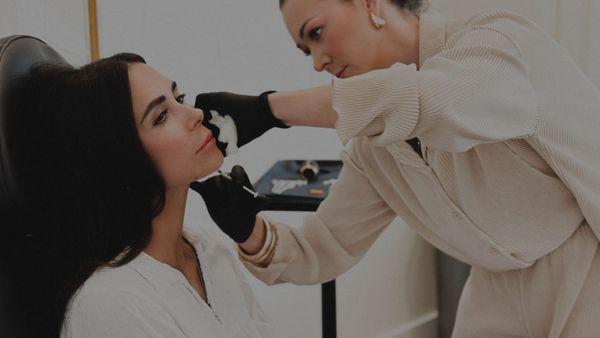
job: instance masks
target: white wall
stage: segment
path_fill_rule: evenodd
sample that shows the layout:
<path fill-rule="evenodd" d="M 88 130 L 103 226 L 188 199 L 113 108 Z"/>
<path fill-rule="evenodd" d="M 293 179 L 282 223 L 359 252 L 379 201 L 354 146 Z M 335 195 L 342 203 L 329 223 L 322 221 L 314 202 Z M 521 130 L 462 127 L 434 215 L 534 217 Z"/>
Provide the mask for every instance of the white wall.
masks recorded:
<path fill-rule="evenodd" d="M 79 0 L 55 0 L 51 1 L 39 0 L 0 0 L 0 37 L 15 34 L 33 35 L 43 40 L 52 46 L 68 61 L 76 65 L 86 64 L 90 58 L 87 24 L 87 9 L 86 2 Z"/>

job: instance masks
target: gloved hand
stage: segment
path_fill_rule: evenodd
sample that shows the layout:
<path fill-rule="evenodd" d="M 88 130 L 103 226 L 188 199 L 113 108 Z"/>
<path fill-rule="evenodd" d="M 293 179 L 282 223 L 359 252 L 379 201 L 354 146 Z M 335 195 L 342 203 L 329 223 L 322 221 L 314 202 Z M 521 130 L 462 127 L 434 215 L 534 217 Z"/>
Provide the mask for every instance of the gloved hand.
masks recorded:
<path fill-rule="evenodd" d="M 268 203 L 268 197 L 261 195 L 255 196 L 243 188 L 245 187 L 253 191 L 253 187 L 247 175 L 241 166 L 237 165 L 232 168 L 230 175 L 231 179 L 222 174 L 213 177 L 201 182 L 194 181 L 190 184 L 190 188 L 199 193 L 204 200 L 211 217 L 221 230 L 238 243 L 243 243 L 248 239 L 254 228 L 257 213 L 267 207 Z"/>
<path fill-rule="evenodd" d="M 268 91 L 256 96 L 242 95 L 225 92 L 204 93 L 196 96 L 195 107 L 203 110 L 205 117 L 203 123 L 206 127 L 212 131 L 218 141 L 218 145 L 225 156 L 229 155 L 228 152 L 234 151 L 258 137 L 273 127 L 286 128 L 290 128 L 274 116 L 269 105 L 267 96 L 274 91 Z M 226 116 L 229 116 L 235 124 L 235 128 L 237 131 L 237 144 L 227 146 L 226 139 L 220 136 Z M 214 118 L 212 110 L 220 115 Z"/>

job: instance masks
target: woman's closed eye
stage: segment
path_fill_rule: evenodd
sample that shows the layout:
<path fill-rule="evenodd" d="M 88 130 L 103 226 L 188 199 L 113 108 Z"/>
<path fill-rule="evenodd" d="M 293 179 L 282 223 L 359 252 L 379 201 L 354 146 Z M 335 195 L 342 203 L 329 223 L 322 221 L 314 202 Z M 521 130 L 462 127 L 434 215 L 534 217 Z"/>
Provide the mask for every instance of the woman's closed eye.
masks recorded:
<path fill-rule="evenodd" d="M 321 39 L 323 28 L 321 27 L 317 27 L 310 30 L 307 35 L 310 41 L 317 42 Z M 311 54 L 310 49 L 303 47 L 301 48 L 299 47 L 306 56 L 310 56 Z"/>
<path fill-rule="evenodd" d="M 164 110 L 159 112 L 154 120 L 153 125 L 158 125 L 163 123 L 167 120 L 168 112 L 168 108 Z M 183 104 L 185 103 L 185 98 L 186 94 L 183 94 L 179 95 L 175 98 L 178 103 Z"/>
<path fill-rule="evenodd" d="M 319 41 L 319 40 L 321 37 L 322 31 L 322 27 L 318 27 L 311 29 L 308 34 L 309 39 L 312 41 Z"/>

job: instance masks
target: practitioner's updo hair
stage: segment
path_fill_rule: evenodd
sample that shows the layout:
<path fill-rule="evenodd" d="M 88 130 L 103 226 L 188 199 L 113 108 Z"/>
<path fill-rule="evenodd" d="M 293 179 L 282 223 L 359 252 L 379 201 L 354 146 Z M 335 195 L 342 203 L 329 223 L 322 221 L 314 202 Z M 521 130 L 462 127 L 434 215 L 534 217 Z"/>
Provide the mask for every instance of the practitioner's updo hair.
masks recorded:
<path fill-rule="evenodd" d="M 429 0 L 391 0 L 392 3 L 396 5 L 400 8 L 402 9 L 406 9 L 410 11 L 417 16 L 418 16 L 429 7 Z"/>
<path fill-rule="evenodd" d="M 418 16 L 429 7 L 429 0 L 385 0 L 390 1 L 397 6 L 402 9 L 406 9 L 410 11 L 417 16 Z M 286 0 L 279 0 L 279 4 L 280 8 L 282 8 Z M 342 0 L 345 1 L 352 1 L 350 0 Z"/>

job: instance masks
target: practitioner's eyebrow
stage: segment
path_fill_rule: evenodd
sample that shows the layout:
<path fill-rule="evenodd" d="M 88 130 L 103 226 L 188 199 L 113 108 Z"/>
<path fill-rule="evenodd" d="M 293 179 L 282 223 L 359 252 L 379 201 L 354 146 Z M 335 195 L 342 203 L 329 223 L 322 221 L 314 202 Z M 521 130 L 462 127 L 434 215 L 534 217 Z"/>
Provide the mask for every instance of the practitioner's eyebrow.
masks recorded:
<path fill-rule="evenodd" d="M 313 17 L 312 17 L 308 19 L 301 25 L 301 26 L 299 30 L 299 37 L 302 39 L 300 40 L 304 39 L 304 31 L 307 24 Z"/>
<path fill-rule="evenodd" d="M 143 123 L 143 122 L 146 117 L 154 108 L 162 103 L 166 100 L 166 98 L 163 94 L 149 103 L 144 112 L 142 116 L 141 123 Z M 173 81 L 171 86 L 172 92 L 175 92 L 177 88 L 177 85 L 175 81 Z"/>

